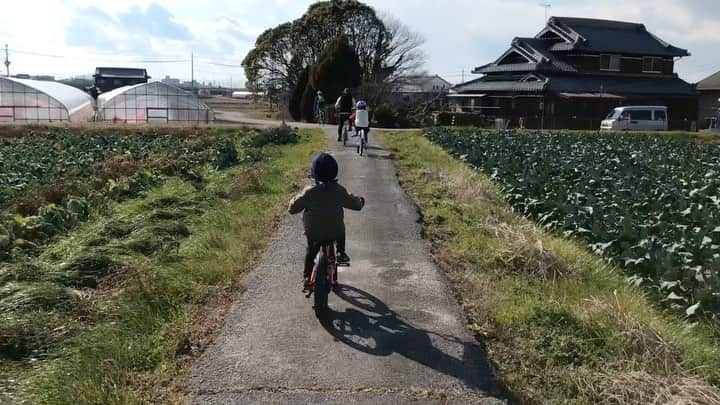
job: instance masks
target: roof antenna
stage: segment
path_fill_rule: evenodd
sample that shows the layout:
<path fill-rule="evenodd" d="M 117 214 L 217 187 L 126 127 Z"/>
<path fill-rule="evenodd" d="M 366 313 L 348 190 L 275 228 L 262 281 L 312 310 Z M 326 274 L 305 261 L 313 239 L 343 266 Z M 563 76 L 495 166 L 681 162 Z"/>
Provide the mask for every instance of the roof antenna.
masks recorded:
<path fill-rule="evenodd" d="M 545 9 L 545 18 L 544 23 L 547 23 L 548 19 L 548 12 L 552 7 L 553 6 L 549 3 L 540 3 L 539 5 Z"/>

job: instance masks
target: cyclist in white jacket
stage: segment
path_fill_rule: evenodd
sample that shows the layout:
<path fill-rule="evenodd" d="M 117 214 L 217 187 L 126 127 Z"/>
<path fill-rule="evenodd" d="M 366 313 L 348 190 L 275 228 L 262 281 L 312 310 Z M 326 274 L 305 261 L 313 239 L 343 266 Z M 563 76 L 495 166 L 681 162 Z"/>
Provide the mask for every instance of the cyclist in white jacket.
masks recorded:
<path fill-rule="evenodd" d="M 357 101 L 354 124 L 357 135 L 358 133 L 359 135 L 361 130 L 365 130 L 365 135 L 369 134 L 370 128 L 370 123 L 369 114 L 367 110 L 367 103 L 363 100 Z"/>

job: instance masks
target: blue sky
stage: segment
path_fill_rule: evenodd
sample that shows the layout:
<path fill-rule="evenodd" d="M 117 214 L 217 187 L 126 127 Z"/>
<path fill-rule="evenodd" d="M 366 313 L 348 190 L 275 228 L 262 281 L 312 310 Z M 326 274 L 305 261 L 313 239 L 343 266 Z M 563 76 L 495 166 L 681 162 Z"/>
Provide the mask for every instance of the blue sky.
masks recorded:
<path fill-rule="evenodd" d="M 0 17 L 0 44 L 8 43 L 11 50 L 12 72 L 62 76 L 91 73 L 96 65 L 146 66 L 154 78 L 161 78 L 167 75 L 186 79 L 190 77 L 189 53 L 195 52 L 195 78 L 238 84 L 244 81 L 240 63 L 259 33 L 267 28 L 299 17 L 313 1 L 297 0 L 213 0 L 205 2 L 161 0 L 151 1 L 28 0 L 7 2 Z M 533 36 L 543 27 L 545 11 L 536 0 L 367 0 L 368 4 L 399 19 L 426 39 L 424 49 L 428 56 L 427 71 L 440 74 L 452 82 L 460 82 L 463 69 L 467 80 L 473 67 L 492 61 L 508 47 L 514 36 Z M 674 45 L 689 49 L 693 56 L 678 61 L 677 70 L 684 79 L 695 82 L 720 69 L 720 0 L 637 0 L 621 2 L 606 0 L 583 1 L 551 0 L 550 15 L 614 19 L 644 23 L 650 31 Z"/>

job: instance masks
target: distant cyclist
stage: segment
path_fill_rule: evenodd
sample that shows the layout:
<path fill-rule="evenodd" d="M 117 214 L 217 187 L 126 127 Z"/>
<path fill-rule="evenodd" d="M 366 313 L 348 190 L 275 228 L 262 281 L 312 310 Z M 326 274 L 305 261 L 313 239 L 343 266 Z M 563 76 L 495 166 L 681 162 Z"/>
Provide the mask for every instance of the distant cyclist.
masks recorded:
<path fill-rule="evenodd" d="M 357 135 L 362 130 L 364 130 L 366 137 L 370 130 L 370 123 L 369 114 L 367 110 L 367 104 L 365 100 L 361 100 L 357 102 L 357 111 L 353 114 L 354 118 L 354 126 Z"/>
<path fill-rule="evenodd" d="M 315 109 L 315 116 L 318 122 L 324 123 L 325 119 L 325 104 L 326 102 L 323 94 L 321 90 L 318 90 L 316 94 L 314 111 Z"/>
<path fill-rule="evenodd" d="M 335 104 L 335 109 L 338 114 L 338 136 L 337 140 L 340 141 L 342 140 L 342 132 L 344 124 L 348 121 L 353 109 L 355 101 L 351 93 L 349 88 L 345 88 L 342 95 L 338 98 Z"/>

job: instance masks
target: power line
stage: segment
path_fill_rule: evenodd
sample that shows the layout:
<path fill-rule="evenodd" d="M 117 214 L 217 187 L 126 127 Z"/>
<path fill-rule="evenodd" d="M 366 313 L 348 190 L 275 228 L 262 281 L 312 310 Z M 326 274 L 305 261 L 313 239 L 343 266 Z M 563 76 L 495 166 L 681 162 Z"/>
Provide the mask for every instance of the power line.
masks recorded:
<path fill-rule="evenodd" d="M 65 56 L 48 54 L 35 52 L 27 51 L 16 50 L 16 49 L 11 48 L 8 50 L 12 53 L 14 53 L 26 55 L 37 56 L 55 58 L 65 58 Z"/>
<path fill-rule="evenodd" d="M 32 51 L 19 50 L 10 47 L 9 52 L 11 53 L 32 56 L 62 59 L 87 60 L 95 60 L 101 58 L 106 58 L 127 63 L 167 64 L 172 63 L 190 63 L 191 59 L 179 57 L 174 57 L 170 56 L 166 57 L 148 58 L 138 57 L 138 55 L 103 54 L 91 53 L 83 55 L 58 55 Z M 197 57 L 195 62 L 209 65 L 234 68 L 244 68 L 241 64 L 234 63 L 229 61 L 219 61 L 206 58 L 198 62 Z"/>
<path fill-rule="evenodd" d="M 241 65 L 235 64 L 231 64 L 212 62 L 199 62 L 202 63 L 208 64 L 210 65 L 228 67 L 243 68 L 243 66 Z"/>

